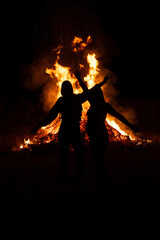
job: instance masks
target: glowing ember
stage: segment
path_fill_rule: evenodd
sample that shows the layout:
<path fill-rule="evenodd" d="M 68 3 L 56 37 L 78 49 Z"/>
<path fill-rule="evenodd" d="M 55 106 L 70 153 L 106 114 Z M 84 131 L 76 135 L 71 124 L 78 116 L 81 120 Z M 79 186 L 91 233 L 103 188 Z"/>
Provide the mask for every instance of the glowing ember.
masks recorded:
<path fill-rule="evenodd" d="M 86 48 L 88 44 L 92 42 L 92 40 L 91 36 L 87 36 L 89 37 L 87 39 L 85 43 L 81 37 L 79 37 L 75 36 L 72 42 L 72 46 L 73 52 L 78 52 L 84 50 L 85 46 Z"/>
<path fill-rule="evenodd" d="M 24 143 L 20 145 L 20 149 L 27 148 L 30 146 L 28 145 L 33 143 L 32 142 L 29 137 L 29 139 L 25 139 L 24 137 Z"/>

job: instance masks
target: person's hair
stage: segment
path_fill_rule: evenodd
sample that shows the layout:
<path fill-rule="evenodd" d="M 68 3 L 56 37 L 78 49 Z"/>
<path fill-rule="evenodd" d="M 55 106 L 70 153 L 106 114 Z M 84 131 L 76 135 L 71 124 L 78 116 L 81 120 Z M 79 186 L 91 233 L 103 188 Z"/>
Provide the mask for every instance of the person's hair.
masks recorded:
<path fill-rule="evenodd" d="M 61 92 L 62 96 L 65 96 L 63 97 L 68 96 L 69 96 L 73 94 L 73 88 L 71 83 L 67 80 L 65 80 L 62 84 L 61 88 Z"/>

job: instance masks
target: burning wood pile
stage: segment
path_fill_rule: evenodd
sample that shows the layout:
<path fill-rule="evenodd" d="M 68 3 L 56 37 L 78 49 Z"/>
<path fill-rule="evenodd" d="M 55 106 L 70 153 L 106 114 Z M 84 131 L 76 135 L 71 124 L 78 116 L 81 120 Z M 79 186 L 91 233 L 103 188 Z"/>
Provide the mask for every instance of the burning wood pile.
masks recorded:
<path fill-rule="evenodd" d="M 63 80 L 68 80 L 71 82 L 75 94 L 83 92 L 71 68 L 63 66 L 59 63 L 61 50 L 63 47 L 61 44 L 56 50 L 57 58 L 52 68 L 46 68 L 46 74 L 49 74 L 51 81 L 55 81 L 58 89 L 56 99 L 60 98 L 60 91 Z M 53 141 L 57 143 L 58 139 L 57 137 L 61 121 L 61 117 L 59 115 L 55 120 L 48 125 L 39 129 L 37 133 L 29 138 L 24 138 L 24 143 L 19 146 L 18 149 L 32 149 L 35 145 L 37 146 L 41 144 L 46 144 Z M 142 144 L 145 142 L 150 142 L 150 140 L 143 140 L 139 137 L 134 134 L 131 130 L 126 128 L 123 124 L 115 120 L 115 118 L 108 114 L 106 118 L 106 126 L 109 133 L 110 141 L 116 141 L 125 143 L 126 142 L 133 142 L 137 144 Z M 95 52 L 90 52 L 87 54 L 88 74 L 83 78 L 89 90 L 97 83 L 107 74 L 111 74 L 110 70 L 106 70 L 99 69 L 99 62 L 97 56 Z M 89 35 L 85 42 L 81 37 L 74 37 L 72 44 L 72 51 L 76 54 L 85 49 L 92 41 L 91 35 L 90 37 Z M 81 121 L 81 130 L 83 134 L 86 144 L 90 141 L 86 133 L 86 132 L 87 112 L 90 106 L 88 101 L 83 104 L 83 111 Z M 84 64 L 79 63 L 79 68 L 83 71 L 85 68 Z M 54 92 L 54 89 L 50 90 Z M 48 96 L 49 99 L 49 93 Z"/>

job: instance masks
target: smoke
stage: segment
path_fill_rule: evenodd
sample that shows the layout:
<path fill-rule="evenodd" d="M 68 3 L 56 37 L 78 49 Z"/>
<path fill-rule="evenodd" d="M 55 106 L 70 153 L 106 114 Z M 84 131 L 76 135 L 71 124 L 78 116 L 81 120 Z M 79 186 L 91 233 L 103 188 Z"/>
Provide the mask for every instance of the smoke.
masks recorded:
<path fill-rule="evenodd" d="M 47 57 L 41 57 L 43 58 L 34 59 L 30 64 L 26 66 L 22 66 L 21 73 L 21 77 L 23 80 L 23 86 L 27 89 L 31 91 L 40 88 L 47 83 L 48 79 L 48 78 L 45 72 L 46 67 L 49 63 L 49 61 Z"/>
<path fill-rule="evenodd" d="M 43 105 L 43 108 L 45 112 L 49 111 L 53 105 L 56 101 L 57 99 L 58 90 L 56 85 L 55 84 L 56 81 L 49 81 L 51 82 L 47 82 L 44 86 L 42 92 L 41 101 Z"/>

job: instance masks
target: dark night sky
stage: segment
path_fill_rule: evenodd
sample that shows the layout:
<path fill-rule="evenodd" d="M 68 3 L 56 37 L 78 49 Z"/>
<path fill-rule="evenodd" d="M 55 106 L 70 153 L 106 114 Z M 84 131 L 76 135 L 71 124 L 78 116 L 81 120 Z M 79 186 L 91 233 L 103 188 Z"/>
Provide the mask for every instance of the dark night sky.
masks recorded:
<path fill-rule="evenodd" d="M 75 35 L 87 36 L 89 33 L 94 35 L 94 39 L 98 38 L 101 33 L 105 44 L 105 38 L 109 37 L 118 50 L 112 55 L 110 64 L 108 66 L 116 73 L 118 80 L 116 86 L 121 92 L 121 98 L 159 98 L 158 79 L 158 62 L 157 57 L 158 53 L 158 19 L 157 6 L 153 4 L 127 3 L 118 3 L 115 1 L 90 1 L 84 0 L 80 2 L 72 1 L 35 0 L 21 1 L 12 0 L 3 2 L 1 9 L 1 58 L 2 62 L 1 69 L 2 74 L 1 79 L 1 83 L 0 98 L 14 98 L 19 94 L 20 90 L 23 86 L 20 73 L 23 65 L 26 65 L 58 45 L 61 39 L 71 39 Z M 106 48 L 106 54 L 109 45 L 107 43 Z"/>

